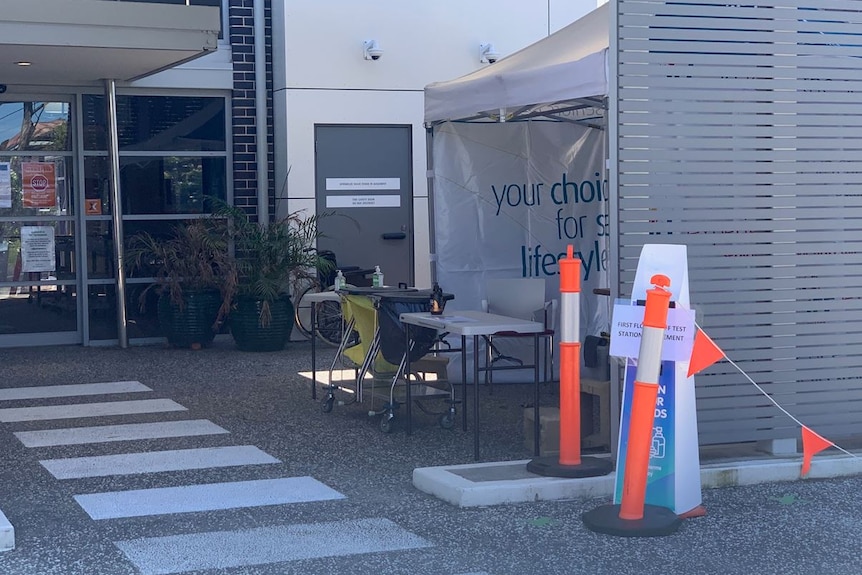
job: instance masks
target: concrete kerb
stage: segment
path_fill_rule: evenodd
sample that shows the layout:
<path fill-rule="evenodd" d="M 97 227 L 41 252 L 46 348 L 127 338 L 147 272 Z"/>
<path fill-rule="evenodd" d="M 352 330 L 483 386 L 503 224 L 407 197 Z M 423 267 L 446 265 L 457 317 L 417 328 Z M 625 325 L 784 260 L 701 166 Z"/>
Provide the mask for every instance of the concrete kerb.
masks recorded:
<path fill-rule="evenodd" d="M 417 489 L 459 507 L 474 507 L 526 502 L 605 497 L 613 497 L 615 474 L 575 479 L 539 476 L 526 471 L 527 460 L 419 468 L 413 470 L 413 484 Z M 701 466 L 702 488 L 716 488 L 800 480 L 801 455 L 793 458 L 751 460 L 709 463 Z M 806 479 L 822 479 L 862 474 L 862 457 L 842 455 L 817 456 Z"/>

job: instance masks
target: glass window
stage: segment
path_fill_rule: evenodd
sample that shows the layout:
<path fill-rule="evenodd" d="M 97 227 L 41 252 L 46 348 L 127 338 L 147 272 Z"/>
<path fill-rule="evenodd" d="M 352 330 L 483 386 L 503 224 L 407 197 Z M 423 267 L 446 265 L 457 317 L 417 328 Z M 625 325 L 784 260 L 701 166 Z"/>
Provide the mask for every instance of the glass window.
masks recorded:
<path fill-rule="evenodd" d="M 74 280 L 76 276 L 75 247 L 75 230 L 74 223 L 69 221 L 18 222 L 12 221 L 0 221 L 0 282 L 43 281 Z M 22 226 L 25 232 L 22 236 Z"/>
<path fill-rule="evenodd" d="M 85 214 L 89 216 L 110 215 L 111 211 L 110 204 L 111 195 L 109 169 L 107 157 L 102 156 L 98 157 L 89 156 L 84 159 L 84 178 Z"/>
<path fill-rule="evenodd" d="M 13 334 L 59 332 L 77 331 L 77 300 L 75 287 L 71 285 L 45 285 L 38 282 L 7 287 L 0 287 L 0 334 Z"/>
<path fill-rule="evenodd" d="M 87 234 L 86 241 L 86 264 L 89 278 L 114 278 L 114 261 L 112 227 L 110 221 L 88 221 L 86 225 Z"/>
<path fill-rule="evenodd" d="M 71 104 L 63 102 L 0 102 L 0 151 L 68 151 L 72 149 L 69 129 Z"/>
<path fill-rule="evenodd" d="M 126 291 L 127 333 L 130 339 L 162 336 L 157 314 L 157 307 L 158 295 L 154 290 L 145 291 L 149 284 L 127 284 Z M 89 319 L 90 339 L 95 340 L 112 340 L 118 338 L 117 321 L 117 309 L 116 288 L 112 285 L 93 284 L 88 287 Z"/>
<path fill-rule="evenodd" d="M 199 214 L 212 211 L 207 198 L 226 199 L 226 184 L 225 180 L 226 162 L 224 157 L 136 157 L 122 156 L 120 162 L 121 187 L 123 199 L 123 215 L 157 214 Z"/>
<path fill-rule="evenodd" d="M 72 191 L 73 174 L 72 169 L 74 163 L 70 157 L 46 155 L 40 156 L 21 156 L 0 156 L 0 217 L 18 216 L 69 215 L 74 214 L 74 195 Z"/>
<path fill-rule="evenodd" d="M 225 98 L 208 97 L 145 96 L 117 96 L 117 122 L 120 151 L 226 151 Z M 84 130 L 85 150 L 107 150 L 107 122 L 104 96 L 89 95 L 84 97 Z"/>

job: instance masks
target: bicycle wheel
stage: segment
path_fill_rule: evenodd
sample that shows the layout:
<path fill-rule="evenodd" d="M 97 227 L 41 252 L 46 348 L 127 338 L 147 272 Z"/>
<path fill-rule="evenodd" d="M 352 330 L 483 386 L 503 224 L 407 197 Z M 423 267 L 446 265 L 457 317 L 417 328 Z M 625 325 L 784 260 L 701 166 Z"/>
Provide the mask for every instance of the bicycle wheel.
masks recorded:
<path fill-rule="evenodd" d="M 310 293 L 316 293 L 320 291 L 320 285 L 314 278 L 301 278 L 296 281 L 294 292 L 293 302 L 295 307 L 295 324 L 297 329 L 306 339 L 310 339 L 312 331 L 311 312 L 311 303 L 304 297 Z"/>
<path fill-rule="evenodd" d="M 337 347 L 342 341 L 344 327 L 340 302 L 330 301 L 326 301 L 319 303 L 316 307 L 316 329 L 318 337 L 327 344 Z"/>

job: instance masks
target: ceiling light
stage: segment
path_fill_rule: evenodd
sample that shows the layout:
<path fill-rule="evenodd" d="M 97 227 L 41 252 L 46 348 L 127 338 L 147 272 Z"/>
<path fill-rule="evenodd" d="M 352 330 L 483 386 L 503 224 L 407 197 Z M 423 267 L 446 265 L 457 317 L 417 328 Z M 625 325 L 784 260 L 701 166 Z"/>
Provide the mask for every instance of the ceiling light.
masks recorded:
<path fill-rule="evenodd" d="M 24 67 L 30 66 L 32 63 L 28 61 L 19 61 L 15 63 L 19 66 Z"/>

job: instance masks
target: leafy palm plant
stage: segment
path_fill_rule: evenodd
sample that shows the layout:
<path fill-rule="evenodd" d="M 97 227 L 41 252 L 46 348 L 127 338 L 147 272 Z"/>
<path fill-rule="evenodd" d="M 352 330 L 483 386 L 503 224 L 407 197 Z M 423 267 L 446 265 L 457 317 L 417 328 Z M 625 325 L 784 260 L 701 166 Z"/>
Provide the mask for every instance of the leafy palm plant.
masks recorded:
<path fill-rule="evenodd" d="M 218 313 L 217 324 L 227 315 L 237 287 L 237 265 L 229 250 L 228 221 L 214 217 L 209 217 L 175 225 L 167 237 L 157 237 L 147 232 L 140 232 L 131 237 L 126 250 L 125 258 L 131 270 L 154 277 L 155 283 L 149 286 L 141 295 L 141 305 L 145 300 L 147 292 L 152 289 L 169 296 L 170 302 L 182 310 L 185 305 L 184 293 L 208 290 L 219 290 L 221 297 L 221 306 Z"/>
<path fill-rule="evenodd" d="M 292 288 L 300 279 L 316 278 L 319 271 L 329 272 L 334 264 L 328 259 L 320 256 L 316 249 L 316 242 L 320 235 L 317 221 L 326 214 L 304 216 L 302 211 L 296 211 L 267 224 L 252 221 L 244 211 L 231 206 L 223 205 L 216 211 L 221 215 L 228 215 L 231 222 L 230 237 L 234 240 L 238 274 L 236 295 L 251 297 L 261 302 L 259 321 L 262 327 L 266 327 L 271 320 L 271 303 L 292 293 Z"/>

